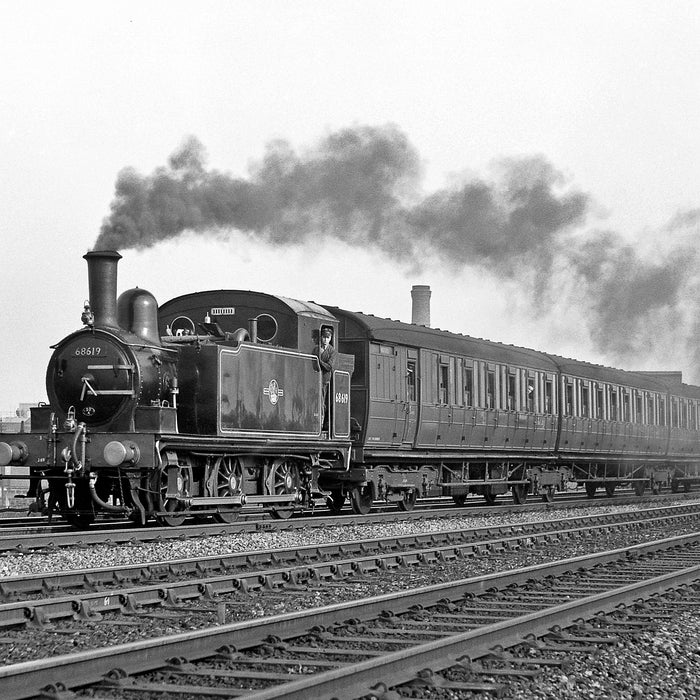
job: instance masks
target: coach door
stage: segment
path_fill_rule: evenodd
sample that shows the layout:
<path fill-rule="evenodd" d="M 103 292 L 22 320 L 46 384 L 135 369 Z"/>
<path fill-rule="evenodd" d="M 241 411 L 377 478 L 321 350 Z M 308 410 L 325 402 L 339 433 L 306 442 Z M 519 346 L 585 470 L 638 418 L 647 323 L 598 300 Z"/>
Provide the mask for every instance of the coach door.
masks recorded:
<path fill-rule="evenodd" d="M 413 348 L 397 348 L 400 375 L 403 380 L 401 400 L 401 405 L 403 416 L 402 445 L 407 446 L 414 444 L 418 422 L 418 398 L 420 393 L 419 388 L 418 361 L 418 351 Z"/>

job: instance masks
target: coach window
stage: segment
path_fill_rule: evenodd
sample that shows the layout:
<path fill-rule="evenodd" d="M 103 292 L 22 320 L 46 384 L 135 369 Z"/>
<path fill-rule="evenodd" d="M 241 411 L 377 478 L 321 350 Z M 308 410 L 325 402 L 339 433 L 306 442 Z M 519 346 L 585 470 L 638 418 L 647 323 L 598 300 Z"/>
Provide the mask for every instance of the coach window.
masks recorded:
<path fill-rule="evenodd" d="M 688 411 L 689 429 L 693 430 L 697 430 L 697 403 L 693 400 L 689 401 Z"/>
<path fill-rule="evenodd" d="M 468 362 L 464 368 L 464 395 L 465 405 L 468 407 L 472 407 L 475 405 L 474 400 L 474 373 L 473 368 Z"/>
<path fill-rule="evenodd" d="M 596 405 L 596 417 L 599 419 L 605 419 L 605 414 L 604 389 L 600 385 L 596 385 L 595 393 Z"/>
<path fill-rule="evenodd" d="M 570 416 L 574 416 L 574 392 L 572 383 L 568 380 L 565 385 L 564 392 L 565 403 L 564 410 L 564 415 Z"/>
<path fill-rule="evenodd" d="M 589 386 L 587 382 L 581 382 L 581 415 L 584 417 L 590 417 L 590 391 Z"/>
<path fill-rule="evenodd" d="M 535 412 L 536 396 L 537 396 L 536 387 L 536 382 L 535 377 L 528 376 L 526 382 L 526 410 L 529 412 Z"/>
<path fill-rule="evenodd" d="M 623 409 L 623 413 L 622 420 L 625 422 L 631 422 L 631 407 L 629 391 L 623 388 L 622 393 Z"/>
<path fill-rule="evenodd" d="M 544 398 L 545 404 L 544 408 L 546 414 L 554 415 L 554 382 L 550 379 L 546 379 L 544 385 Z"/>
<path fill-rule="evenodd" d="M 679 427 L 679 412 L 678 399 L 675 397 L 671 397 L 671 427 Z"/>
<path fill-rule="evenodd" d="M 491 409 L 495 408 L 496 384 L 496 373 L 492 370 L 487 370 L 486 375 L 486 408 Z"/>
<path fill-rule="evenodd" d="M 406 386 L 407 390 L 407 399 L 410 401 L 416 401 L 416 360 L 408 360 L 407 363 Z"/>
<path fill-rule="evenodd" d="M 663 396 L 659 396 L 658 401 L 659 410 L 658 415 L 658 424 L 662 426 L 667 426 L 666 403 L 666 398 Z"/>
<path fill-rule="evenodd" d="M 635 423 L 644 423 L 643 409 L 644 405 L 642 396 L 640 392 L 635 391 Z"/>
<path fill-rule="evenodd" d="M 615 421 L 619 421 L 618 398 L 618 392 L 617 388 L 613 387 L 609 387 L 609 396 L 610 416 L 610 420 Z"/>
<path fill-rule="evenodd" d="M 647 408 L 646 419 L 647 424 L 651 425 L 655 425 L 656 423 L 655 405 L 654 396 L 652 393 L 646 392 L 646 404 Z"/>
<path fill-rule="evenodd" d="M 438 365 L 438 386 L 439 390 L 438 397 L 438 403 L 443 404 L 448 404 L 449 388 L 449 364 L 441 359 Z"/>
<path fill-rule="evenodd" d="M 516 376 L 514 370 L 508 370 L 506 380 L 507 393 L 506 396 L 506 410 L 516 410 L 517 407 L 516 402 Z"/>

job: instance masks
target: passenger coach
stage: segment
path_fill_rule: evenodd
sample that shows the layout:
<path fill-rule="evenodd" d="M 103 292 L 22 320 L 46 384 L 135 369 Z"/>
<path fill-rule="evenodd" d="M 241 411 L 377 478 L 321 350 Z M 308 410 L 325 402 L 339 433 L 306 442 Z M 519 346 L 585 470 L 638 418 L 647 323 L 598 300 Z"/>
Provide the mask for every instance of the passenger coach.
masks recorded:
<path fill-rule="evenodd" d="M 375 489 L 374 497 L 398 498 L 409 506 L 416 495 L 448 494 L 461 504 L 469 493 L 483 494 L 488 502 L 511 488 L 515 503 L 521 503 L 529 491 L 548 501 L 567 486 L 584 485 L 590 497 L 601 486 L 610 496 L 619 484 L 632 484 L 639 495 L 649 484 L 656 493 L 662 485 L 687 488 L 699 478 L 700 446 L 698 429 L 700 388 L 681 384 L 679 373 L 633 373 L 567 359 L 524 348 L 506 345 L 333 307 L 327 307 L 339 320 L 340 350 L 355 356 L 351 405 L 357 436 L 353 451 L 354 479 L 363 476 Z"/>

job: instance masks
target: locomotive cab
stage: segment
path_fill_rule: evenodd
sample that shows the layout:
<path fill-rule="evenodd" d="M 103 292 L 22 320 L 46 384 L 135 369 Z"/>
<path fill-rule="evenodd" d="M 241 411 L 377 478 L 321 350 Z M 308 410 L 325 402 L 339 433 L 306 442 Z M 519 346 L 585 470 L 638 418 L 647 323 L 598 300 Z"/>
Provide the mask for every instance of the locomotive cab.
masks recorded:
<path fill-rule="evenodd" d="M 178 419 L 182 432 L 243 437 L 265 435 L 293 439 L 348 439 L 350 422 L 349 389 L 354 360 L 352 356 L 339 353 L 328 393 L 330 421 L 327 427 L 323 425 L 321 374 L 316 352 L 321 328 L 331 328 L 335 339 L 338 328 L 338 320 L 318 304 L 253 291 L 219 290 L 185 295 L 164 303 L 159 309 L 159 327 L 163 344 L 177 346 L 181 352 L 179 406 Z"/>

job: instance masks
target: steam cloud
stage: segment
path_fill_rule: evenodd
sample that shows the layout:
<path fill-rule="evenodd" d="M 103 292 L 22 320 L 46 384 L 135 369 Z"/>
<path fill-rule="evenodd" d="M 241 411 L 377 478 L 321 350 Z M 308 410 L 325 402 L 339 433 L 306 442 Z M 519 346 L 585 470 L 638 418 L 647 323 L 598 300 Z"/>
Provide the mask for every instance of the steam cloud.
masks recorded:
<path fill-rule="evenodd" d="M 402 261 L 413 261 L 427 250 L 452 265 L 473 264 L 494 265 L 511 274 L 514 263 L 524 257 L 547 267 L 560 234 L 585 218 L 588 196 L 577 192 L 557 194 L 556 187 L 564 183 L 562 176 L 540 157 L 502 163 L 502 178 L 496 183 L 473 181 L 451 190 L 442 190 L 422 199 L 419 194 L 420 158 L 401 131 L 391 126 L 381 128 L 363 127 L 332 133 L 314 150 L 298 156 L 285 141 L 271 143 L 262 161 L 253 167 L 249 180 L 205 170 L 206 156 L 202 144 L 192 136 L 170 158 L 167 166 L 146 177 L 129 168 L 119 173 L 111 216 L 104 221 L 96 248 L 145 248 L 189 230 L 207 233 L 227 227 L 245 231 L 273 244 L 293 244 L 328 235 L 353 244 L 375 247 Z"/>
<path fill-rule="evenodd" d="M 590 196 L 571 187 L 563 175 L 542 157 L 502 160 L 493 179 L 474 178 L 427 195 L 421 194 L 421 164 L 419 154 L 398 127 L 351 127 L 328 135 L 314 148 L 299 154 L 285 141 L 274 141 L 244 179 L 206 168 L 206 149 L 192 136 L 170 157 L 166 166 L 145 177 L 129 167 L 119 173 L 110 216 L 104 220 L 95 249 L 143 249 L 191 230 L 206 235 L 235 228 L 272 245 L 300 244 L 329 236 L 353 245 L 374 248 L 408 266 L 430 257 L 457 272 L 465 266 L 478 266 L 504 279 L 519 281 L 529 293 L 533 311 L 545 315 L 553 297 L 569 289 L 565 303 L 585 319 L 593 342 L 613 362 L 629 365 L 659 352 L 659 366 L 666 366 L 665 348 L 660 347 L 661 333 L 683 345 L 696 361 L 699 309 L 695 300 L 697 247 L 693 241 L 646 257 L 614 232 L 583 232 L 591 207 Z M 700 224 L 699 210 L 679 214 L 665 233 L 696 230 Z"/>

